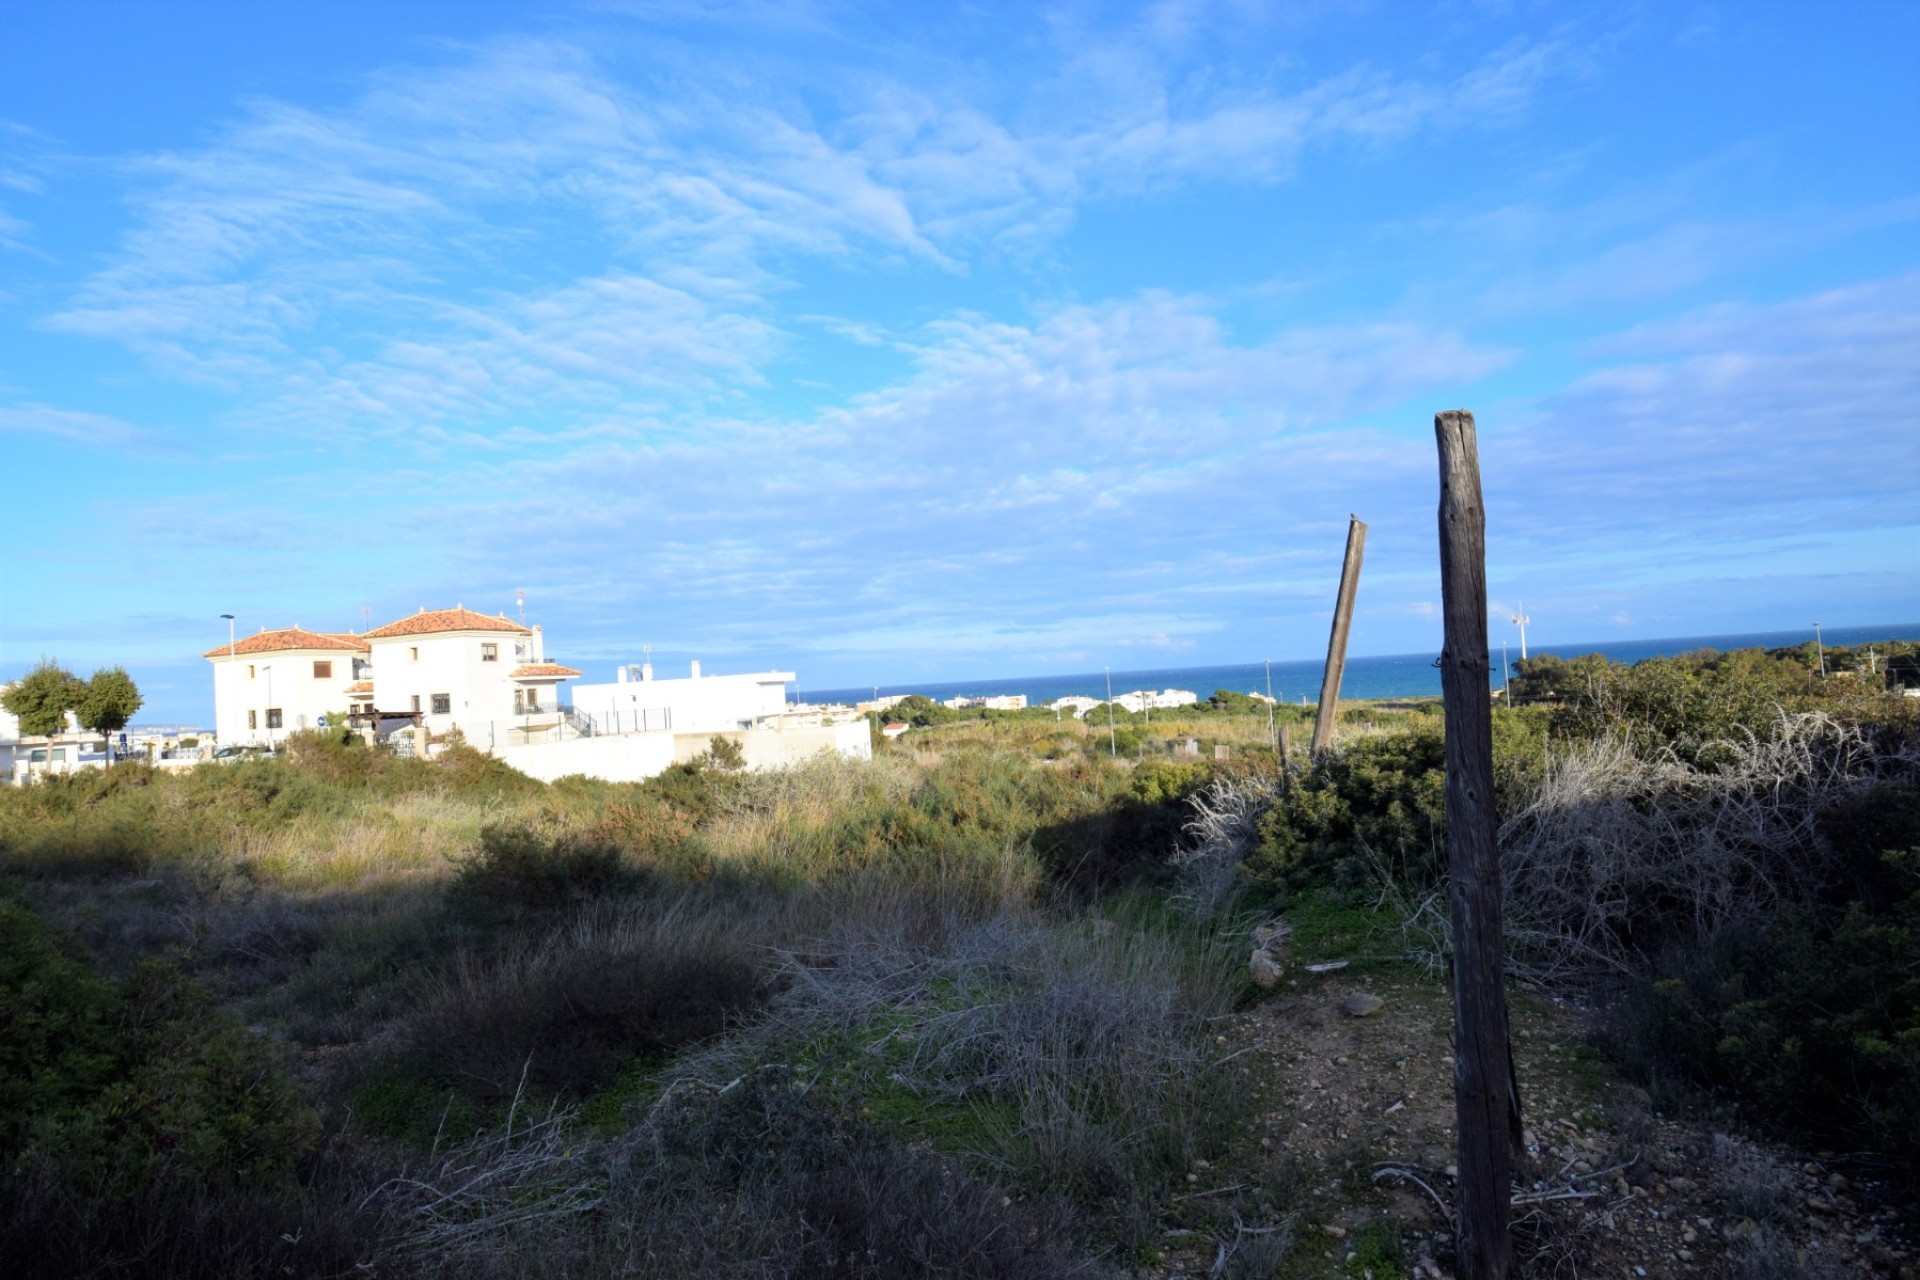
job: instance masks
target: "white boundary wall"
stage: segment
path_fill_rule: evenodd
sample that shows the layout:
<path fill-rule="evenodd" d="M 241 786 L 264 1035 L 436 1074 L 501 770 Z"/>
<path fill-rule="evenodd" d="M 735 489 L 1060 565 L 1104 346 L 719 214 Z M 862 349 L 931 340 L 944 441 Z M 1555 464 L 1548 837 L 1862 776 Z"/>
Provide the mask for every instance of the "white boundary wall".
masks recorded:
<path fill-rule="evenodd" d="M 676 740 L 671 732 L 585 737 L 563 741 L 494 747 L 493 754 L 515 769 L 547 783 L 571 774 L 583 774 L 609 781 L 622 782 L 640 781 L 657 775 L 676 762 Z"/>
<path fill-rule="evenodd" d="M 749 769 L 768 769 L 795 765 L 828 750 L 850 759 L 871 759 L 871 737 L 865 719 L 837 724 L 710 733 L 675 734 L 668 732 L 583 737 L 564 741 L 494 747 L 493 754 L 514 768 L 546 783 L 578 773 L 614 782 L 640 781 L 657 775 L 675 763 L 689 761 L 707 752 L 715 735 L 739 744 Z"/>

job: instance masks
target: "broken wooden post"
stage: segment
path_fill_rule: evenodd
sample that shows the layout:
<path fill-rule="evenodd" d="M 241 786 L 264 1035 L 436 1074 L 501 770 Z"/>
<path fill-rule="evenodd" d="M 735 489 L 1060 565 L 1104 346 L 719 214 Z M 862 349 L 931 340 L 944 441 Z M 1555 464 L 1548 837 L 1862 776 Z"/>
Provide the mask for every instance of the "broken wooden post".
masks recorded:
<path fill-rule="evenodd" d="M 1351 517 L 1339 590 L 1331 630 L 1327 658 L 1310 750 L 1315 761 L 1323 756 L 1332 740 L 1352 615 L 1362 563 L 1367 526 L 1355 516 Z"/>
<path fill-rule="evenodd" d="M 1511 1268 L 1510 1203 L 1513 1148 L 1519 1141 L 1519 1101 L 1512 1071 L 1504 981 L 1501 885 L 1493 782 L 1484 550 L 1485 522 L 1473 415 L 1463 410 L 1436 414 L 1440 476 L 1439 535 L 1445 641 L 1441 661 L 1445 723 L 1445 793 L 1455 1017 L 1455 1091 L 1458 1138 L 1459 1241 L 1458 1272 L 1461 1280 L 1504 1280 Z"/>

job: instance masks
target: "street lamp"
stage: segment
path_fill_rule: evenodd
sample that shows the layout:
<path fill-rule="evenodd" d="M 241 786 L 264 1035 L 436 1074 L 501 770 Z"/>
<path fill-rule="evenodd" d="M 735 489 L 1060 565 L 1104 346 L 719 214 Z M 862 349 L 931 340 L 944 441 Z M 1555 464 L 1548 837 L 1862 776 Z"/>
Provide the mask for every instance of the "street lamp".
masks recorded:
<path fill-rule="evenodd" d="M 230 688 L 231 710 L 237 715 L 238 694 L 234 691 L 237 681 L 235 673 L 235 615 L 228 613 L 218 615 L 229 623 L 229 675 L 227 681 Z M 216 714 L 216 740 L 219 736 L 218 714 Z"/>
<path fill-rule="evenodd" d="M 1816 648 L 1820 675 L 1825 679 L 1826 673 L 1824 665 L 1824 653 L 1820 622 L 1816 621 L 1812 624 L 1816 633 Z"/>

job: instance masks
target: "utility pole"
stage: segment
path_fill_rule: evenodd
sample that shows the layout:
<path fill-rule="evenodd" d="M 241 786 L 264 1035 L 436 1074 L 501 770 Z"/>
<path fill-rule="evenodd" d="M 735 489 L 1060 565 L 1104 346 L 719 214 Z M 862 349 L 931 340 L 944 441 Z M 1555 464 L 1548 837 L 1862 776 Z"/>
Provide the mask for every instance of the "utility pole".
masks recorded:
<path fill-rule="evenodd" d="M 1519 627 L 1520 637 L 1521 657 L 1524 662 L 1528 656 L 1526 629 L 1530 622 L 1530 617 L 1525 614 L 1523 602 L 1517 602 L 1516 612 L 1511 618 L 1512 623 Z"/>
<path fill-rule="evenodd" d="M 1269 721 L 1269 744 L 1277 750 L 1278 742 L 1275 732 L 1275 705 L 1272 688 L 1270 659 L 1263 659 Z"/>
<path fill-rule="evenodd" d="M 1113 704 L 1111 673 L 1110 667 L 1105 668 L 1106 678 L 1107 703 L 1109 710 L 1110 744 L 1110 756 L 1117 758 L 1117 735 L 1115 729 L 1115 720 Z"/>
<path fill-rule="evenodd" d="M 1819 674 L 1824 679 L 1827 674 L 1824 664 L 1824 651 L 1821 633 L 1821 623 L 1816 620 L 1813 624 L 1816 634 L 1816 647 L 1818 660 Z"/>
<path fill-rule="evenodd" d="M 1458 409 L 1435 415 L 1440 475 L 1439 529 L 1445 644 L 1441 659 L 1445 718 L 1445 792 L 1456 1054 L 1454 1075 L 1458 1141 L 1458 1273 L 1461 1280 L 1506 1280 L 1512 1265 L 1510 1205 L 1513 1156 L 1521 1137 L 1518 1091 L 1512 1068 L 1504 979 L 1501 886 L 1494 793 L 1488 670 L 1484 511 L 1473 414 Z"/>
<path fill-rule="evenodd" d="M 1310 751 L 1316 760 L 1324 755 L 1332 740 L 1354 604 L 1362 565 L 1367 525 L 1350 514 L 1350 525 L 1329 642 L 1328 652 Z"/>
<path fill-rule="evenodd" d="M 1502 644 L 1503 680 L 1502 696 L 1508 709 L 1512 707 L 1510 669 L 1508 663 L 1508 643 L 1503 637 Z"/>

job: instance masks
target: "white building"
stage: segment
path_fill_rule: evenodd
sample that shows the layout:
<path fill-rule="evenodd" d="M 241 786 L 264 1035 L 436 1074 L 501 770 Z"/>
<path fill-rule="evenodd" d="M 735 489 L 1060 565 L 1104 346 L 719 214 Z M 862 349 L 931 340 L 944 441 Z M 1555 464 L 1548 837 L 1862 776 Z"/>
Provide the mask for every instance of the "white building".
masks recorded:
<path fill-rule="evenodd" d="M 778 767 L 828 749 L 853 758 L 871 758 L 871 742 L 865 720 L 821 718 L 813 725 L 783 724 L 786 685 L 796 676 L 778 671 L 739 676 L 701 676 L 697 662 L 687 679 L 654 680 L 649 666 L 623 668 L 616 684 L 576 687 L 570 706 L 560 701 L 560 685 L 582 673 L 546 659 L 541 629 L 459 607 L 425 611 L 360 634 L 313 633 L 297 628 L 262 632 L 206 652 L 214 667 L 217 723 L 223 743 L 281 741 L 288 732 L 317 726 L 321 716 L 349 710 L 358 725 L 418 727 L 439 739 L 458 729 L 466 741 L 547 782 L 573 773 L 634 782 L 707 750 L 716 732 L 739 744 L 749 767 Z"/>
<path fill-rule="evenodd" d="M 786 686 L 797 679 L 794 672 L 778 671 L 737 675 L 703 675 L 699 661 L 693 661 L 687 678 L 656 679 L 650 663 L 621 666 L 615 684 L 577 685 L 572 690 L 573 708 L 600 733 L 666 728 L 681 733 L 717 732 L 757 728 L 780 717 L 787 711 Z"/>
<path fill-rule="evenodd" d="M 102 767 L 106 764 L 106 744 L 100 735 L 82 730 L 73 711 L 66 712 L 65 730 L 52 738 L 22 735 L 17 717 L 0 705 L 0 783 L 20 784 L 48 773 L 71 773 L 81 768 Z M 12 686 L 0 684 L 0 694 Z"/>
<path fill-rule="evenodd" d="M 1027 698 L 1024 694 L 983 696 L 961 695 L 946 700 L 940 704 L 954 710 L 977 709 L 1000 710 L 1019 710 L 1027 707 Z"/>
<path fill-rule="evenodd" d="M 215 735 L 222 744 L 273 744 L 284 740 L 290 732 L 316 727 L 322 715 L 339 715 L 349 709 L 352 685 L 364 680 L 370 654 L 365 638 L 349 633 L 318 633 L 295 626 L 236 638 L 203 654 L 213 663 L 216 712 Z"/>
<path fill-rule="evenodd" d="M 1132 691 L 1114 698 L 1114 704 L 1136 714 L 1144 710 L 1178 707 L 1197 704 L 1199 697 L 1192 691 L 1172 689 L 1158 691 L 1148 690 Z"/>
<path fill-rule="evenodd" d="M 1091 709 L 1103 705 L 1100 699 L 1079 695 L 1067 695 L 1047 705 L 1058 712 L 1063 711 L 1083 719 Z"/>
<path fill-rule="evenodd" d="M 484 615 L 457 605 L 451 610 L 422 611 L 372 630 L 359 637 L 369 648 L 371 667 L 351 693 L 357 714 L 374 718 L 409 717 L 438 737 L 457 727 L 470 743 L 483 747 L 520 741 L 553 729 L 562 721 L 559 684 L 581 674 L 579 670 L 545 660 L 542 631 L 496 615 Z"/>

